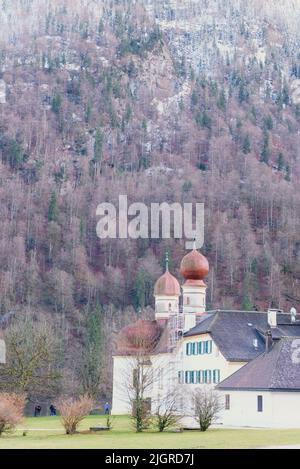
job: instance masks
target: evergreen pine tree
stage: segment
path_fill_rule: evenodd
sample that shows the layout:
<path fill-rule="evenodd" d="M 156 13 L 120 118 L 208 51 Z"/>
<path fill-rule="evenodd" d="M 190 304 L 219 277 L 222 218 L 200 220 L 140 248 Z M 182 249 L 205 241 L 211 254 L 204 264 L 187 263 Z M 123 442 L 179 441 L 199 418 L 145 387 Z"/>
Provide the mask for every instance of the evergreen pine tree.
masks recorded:
<path fill-rule="evenodd" d="M 282 153 L 280 152 L 278 156 L 277 165 L 278 171 L 281 171 L 283 169 L 284 165 L 284 157 Z"/>
<path fill-rule="evenodd" d="M 263 162 L 267 164 L 269 163 L 269 158 L 270 154 L 269 147 L 269 136 L 267 132 L 265 132 L 264 135 L 264 139 L 263 146 L 261 154 L 261 162 Z"/>
<path fill-rule="evenodd" d="M 51 221 L 56 221 L 58 216 L 57 197 L 55 192 L 53 191 L 51 194 L 48 210 L 48 220 Z"/>
<path fill-rule="evenodd" d="M 250 139 L 248 133 L 244 139 L 243 143 L 242 150 L 244 154 L 249 154 L 251 151 L 251 144 Z"/>

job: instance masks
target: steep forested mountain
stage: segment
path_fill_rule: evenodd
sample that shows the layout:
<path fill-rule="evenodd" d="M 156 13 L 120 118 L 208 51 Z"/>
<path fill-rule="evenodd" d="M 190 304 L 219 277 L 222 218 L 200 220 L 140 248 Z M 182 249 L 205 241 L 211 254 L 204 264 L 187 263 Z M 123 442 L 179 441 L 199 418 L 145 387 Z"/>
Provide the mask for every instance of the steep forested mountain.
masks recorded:
<path fill-rule="evenodd" d="M 117 204 L 119 194 L 127 194 L 130 202 L 205 202 L 205 243 L 203 250 L 210 262 L 208 301 L 210 308 L 265 308 L 272 303 L 286 310 L 300 302 L 300 195 L 298 185 L 300 171 L 299 148 L 300 96 L 300 35 L 297 27 L 300 19 L 300 5 L 293 0 L 269 1 L 233 0 L 136 0 L 2 0 L 0 6 L 0 199 L 1 222 L 0 237 L 0 301 L 2 322 L 8 324 L 15 317 L 31 312 L 60 328 L 66 337 L 66 374 L 73 385 L 78 377 L 73 365 L 86 347 L 90 312 L 100 311 L 103 347 L 103 367 L 109 366 L 114 333 L 136 315 L 150 315 L 153 284 L 162 271 L 164 252 L 169 249 L 172 269 L 179 278 L 178 264 L 185 251 L 184 242 L 171 240 L 98 240 L 96 233 L 96 206 L 105 200 Z M 104 388 L 109 390 L 110 376 L 106 372 Z"/>

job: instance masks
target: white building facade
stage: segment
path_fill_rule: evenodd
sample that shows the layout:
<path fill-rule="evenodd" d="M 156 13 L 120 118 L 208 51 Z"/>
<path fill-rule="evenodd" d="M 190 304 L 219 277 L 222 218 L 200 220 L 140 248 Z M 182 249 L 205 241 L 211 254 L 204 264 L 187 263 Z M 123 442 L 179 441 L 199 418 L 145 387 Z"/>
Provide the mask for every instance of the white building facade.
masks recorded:
<path fill-rule="evenodd" d="M 181 287 L 175 277 L 170 274 L 167 262 L 166 271 L 157 281 L 154 289 L 155 303 L 155 321 L 140 320 L 119 332 L 118 350 L 114 357 L 112 414 L 130 414 L 132 410 L 130 388 L 134 378 L 135 361 L 141 358 L 141 343 L 145 348 L 145 370 L 151 372 L 151 384 L 145 389 L 144 396 L 153 414 L 157 405 L 171 392 L 176 393 L 183 426 L 191 427 L 195 425 L 193 402 L 193 394 L 196 389 L 214 389 L 218 393 L 223 404 L 217 423 L 228 426 L 255 426 L 300 428 L 299 418 L 295 418 L 294 405 L 300 408 L 299 391 L 288 388 L 283 391 L 268 388 L 251 390 L 234 387 L 228 390 L 223 387 L 230 378 L 247 369 L 250 363 L 256 365 L 256 359 L 266 354 L 266 346 L 271 354 L 275 342 L 291 334 L 300 338 L 300 322 L 286 314 L 273 310 L 269 312 L 247 311 L 216 311 L 206 312 L 206 287 L 204 280 L 210 270 L 206 257 L 194 249 L 183 258 L 180 269 L 185 281 Z M 285 408 L 284 416 L 278 412 L 278 408 Z M 254 410 L 262 404 L 263 410 Z"/>

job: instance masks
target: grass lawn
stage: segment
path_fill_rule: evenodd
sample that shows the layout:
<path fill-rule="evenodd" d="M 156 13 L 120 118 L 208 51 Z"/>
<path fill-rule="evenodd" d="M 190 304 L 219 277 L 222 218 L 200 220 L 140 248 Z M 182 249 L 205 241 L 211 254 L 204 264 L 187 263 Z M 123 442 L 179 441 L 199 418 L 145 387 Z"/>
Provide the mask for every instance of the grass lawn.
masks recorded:
<path fill-rule="evenodd" d="M 147 431 L 137 435 L 132 429 L 130 419 L 125 416 L 115 417 L 113 430 L 90 434 L 81 433 L 71 436 L 65 435 L 58 417 L 27 418 L 14 434 L 0 437 L 0 449 L 9 448 L 18 449 L 41 448 L 48 449 L 77 448 L 132 449 L 181 449 L 188 448 L 192 449 L 211 448 L 250 448 L 290 444 L 300 444 L 300 429 L 296 430 L 232 429 L 210 429 L 204 433 L 196 431 L 186 431 L 182 433 L 165 432 L 161 434 L 153 431 Z M 99 424 L 105 425 L 105 419 L 101 416 L 90 416 L 81 423 L 80 431 L 84 432 L 91 426 Z M 22 436 L 23 429 L 27 429 L 27 436 Z"/>

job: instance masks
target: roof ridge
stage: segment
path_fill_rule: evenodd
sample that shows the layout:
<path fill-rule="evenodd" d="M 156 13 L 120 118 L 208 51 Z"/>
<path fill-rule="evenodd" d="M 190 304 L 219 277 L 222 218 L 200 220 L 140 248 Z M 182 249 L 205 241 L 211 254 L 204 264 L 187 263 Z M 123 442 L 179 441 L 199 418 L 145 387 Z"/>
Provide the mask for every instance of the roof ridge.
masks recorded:
<path fill-rule="evenodd" d="M 267 311 L 258 310 L 260 311 L 253 310 L 247 311 L 249 310 L 238 310 L 220 309 L 216 309 L 214 310 L 210 310 L 206 312 L 209 313 L 219 313 L 217 312 L 226 313 L 254 313 L 263 314 L 267 314 Z"/>
<path fill-rule="evenodd" d="M 278 342 L 273 345 L 272 349 L 273 351 L 276 346 L 278 350 L 276 350 L 277 356 L 275 363 L 273 367 L 271 378 L 271 382 L 269 388 L 271 388 L 273 387 L 272 382 L 273 384 L 273 378 L 276 373 L 277 373 L 278 369 L 278 368 L 277 364 L 281 357 L 281 352 L 284 344 L 284 340 L 281 340 L 284 338 L 280 338 Z"/>
<path fill-rule="evenodd" d="M 244 365 L 237 369 L 235 372 L 228 376 L 217 385 L 216 388 L 222 387 L 221 385 L 228 380 L 229 380 L 237 374 L 241 372 L 242 369 L 243 371 L 248 367 L 252 367 L 250 366 L 254 363 L 253 362 L 265 355 L 265 352 L 263 352 L 256 357 L 248 362 Z"/>
<path fill-rule="evenodd" d="M 212 327 L 216 320 L 218 316 L 220 311 L 216 311 L 213 318 L 211 323 L 210 326 L 210 331 Z"/>

